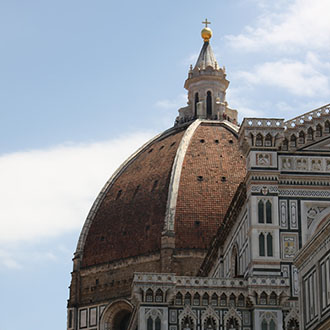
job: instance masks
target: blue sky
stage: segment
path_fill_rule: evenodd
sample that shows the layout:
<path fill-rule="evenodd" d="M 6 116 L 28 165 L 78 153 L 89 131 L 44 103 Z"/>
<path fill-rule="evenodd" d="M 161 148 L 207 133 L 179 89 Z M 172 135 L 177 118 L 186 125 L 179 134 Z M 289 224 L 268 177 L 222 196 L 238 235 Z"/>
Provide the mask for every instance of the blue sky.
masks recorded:
<path fill-rule="evenodd" d="M 66 302 L 72 266 L 71 260 L 80 231 L 88 211 L 102 186 L 121 162 L 150 137 L 172 125 L 179 107 L 186 105 L 186 93 L 183 87 L 190 64 L 194 64 L 202 45 L 200 33 L 205 16 L 212 22 L 213 37 L 211 42 L 219 64 L 226 67 L 227 78 L 231 81 L 226 98 L 230 106 L 237 109 L 240 117 L 264 116 L 289 119 L 330 102 L 330 22 L 328 18 L 330 4 L 328 0 L 270 0 L 150 1 L 75 0 L 65 1 L 29 1 L 1 0 L 0 6 L 0 197 L 2 210 L 0 220 L 0 241 L 1 311 L 6 310 L 2 318 L 0 330 L 17 330 L 23 328 L 40 329 L 46 326 L 50 330 L 64 329 L 66 321 Z"/>

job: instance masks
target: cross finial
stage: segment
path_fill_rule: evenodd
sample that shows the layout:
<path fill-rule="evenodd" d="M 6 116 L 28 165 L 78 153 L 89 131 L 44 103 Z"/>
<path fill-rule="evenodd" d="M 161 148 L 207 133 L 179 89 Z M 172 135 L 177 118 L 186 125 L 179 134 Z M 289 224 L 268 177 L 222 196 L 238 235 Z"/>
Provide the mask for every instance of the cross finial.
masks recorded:
<path fill-rule="evenodd" d="M 207 27 L 208 27 L 209 23 L 210 24 L 212 23 L 208 21 L 207 18 L 206 18 L 204 22 L 201 23 L 206 25 L 204 26 Z"/>

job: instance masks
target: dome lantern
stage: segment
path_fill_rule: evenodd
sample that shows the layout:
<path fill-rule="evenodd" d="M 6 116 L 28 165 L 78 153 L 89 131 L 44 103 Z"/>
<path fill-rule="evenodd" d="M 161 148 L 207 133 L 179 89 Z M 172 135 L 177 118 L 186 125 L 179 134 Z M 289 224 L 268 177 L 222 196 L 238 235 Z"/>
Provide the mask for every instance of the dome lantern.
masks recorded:
<path fill-rule="evenodd" d="M 214 54 L 210 43 L 210 39 L 212 36 L 212 30 L 207 26 L 212 23 L 206 19 L 202 22 L 205 26 L 200 33 L 204 41 L 201 51 L 194 67 L 191 66 L 188 74 L 188 78 L 185 82 L 184 86 L 188 93 L 188 106 L 179 109 L 179 115 L 176 120 L 176 123 L 179 124 L 196 119 L 222 120 L 226 119 L 235 123 L 237 122 L 237 111 L 229 108 L 226 99 L 226 91 L 229 85 L 229 82 L 226 78 L 225 68 L 219 66 Z"/>

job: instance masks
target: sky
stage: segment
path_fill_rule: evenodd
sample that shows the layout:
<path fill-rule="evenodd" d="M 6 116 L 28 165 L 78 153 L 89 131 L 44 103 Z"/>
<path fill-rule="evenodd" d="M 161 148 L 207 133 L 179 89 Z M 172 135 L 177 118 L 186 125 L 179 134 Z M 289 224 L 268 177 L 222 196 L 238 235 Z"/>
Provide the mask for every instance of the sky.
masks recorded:
<path fill-rule="evenodd" d="M 219 64 L 225 67 L 230 85 L 227 92 L 229 106 L 238 110 L 240 121 L 245 117 L 272 117 L 288 119 L 330 103 L 330 2 L 326 0 L 210 0 L 206 2 L 191 0 L 142 0 L 138 1 L 88 0 L 28 0 L 0 0 L 0 195 L 1 205 L 0 226 L 0 307 L 2 312 L 0 330 L 39 329 L 57 330 L 66 328 L 66 304 L 73 256 L 80 231 L 91 205 L 104 184 L 119 165 L 140 146 L 154 135 L 172 126 L 179 108 L 186 105 L 186 92 L 183 87 L 190 65 L 196 60 L 203 43 L 200 34 L 206 16 L 214 33 L 211 42 Z"/>

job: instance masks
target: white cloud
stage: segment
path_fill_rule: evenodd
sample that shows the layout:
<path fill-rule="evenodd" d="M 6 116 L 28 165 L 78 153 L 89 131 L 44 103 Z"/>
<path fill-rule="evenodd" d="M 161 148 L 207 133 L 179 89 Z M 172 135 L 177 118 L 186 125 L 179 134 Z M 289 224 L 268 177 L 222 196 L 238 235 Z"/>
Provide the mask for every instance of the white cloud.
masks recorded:
<path fill-rule="evenodd" d="M 0 189 L 1 211 L 0 234 L 0 258 L 7 267 L 15 268 L 16 263 L 4 247 L 25 242 L 37 242 L 49 237 L 55 237 L 64 233 L 79 229 L 82 225 L 93 201 L 104 184 L 118 166 L 134 151 L 151 137 L 151 132 L 147 133 L 137 133 L 117 139 L 96 143 L 58 146 L 47 150 L 34 150 L 3 155 L 0 158 Z M 46 258 L 54 258 L 49 253 Z"/>
<path fill-rule="evenodd" d="M 257 18 L 255 26 L 246 26 L 244 32 L 238 35 L 229 35 L 227 38 L 232 46 L 241 50 L 251 51 L 268 50 L 275 53 L 279 51 L 300 51 L 296 48 L 324 50 L 330 50 L 330 22 L 329 18 L 330 6 L 330 0 L 309 0 L 281 1 L 281 6 L 272 6 L 270 11 L 270 7 L 265 1 L 257 0 L 258 5 L 264 9 L 263 13 Z"/>
<path fill-rule="evenodd" d="M 242 79 L 252 85 L 259 85 L 264 86 L 266 85 L 279 87 L 284 89 L 293 94 L 300 96 L 306 96 L 310 97 L 319 96 L 330 95 L 329 79 L 324 70 L 328 64 L 323 65 L 322 71 L 317 68 L 322 65 L 314 53 L 308 53 L 305 63 L 297 60 L 282 59 L 278 61 L 261 63 L 257 65 L 249 71 L 240 71 L 235 74 L 236 79 Z"/>
<path fill-rule="evenodd" d="M 5 250 L 0 249 L 0 265 L 1 265 L 7 268 L 16 270 L 21 269 L 21 265 L 16 261 L 14 256 L 9 252 Z"/>

